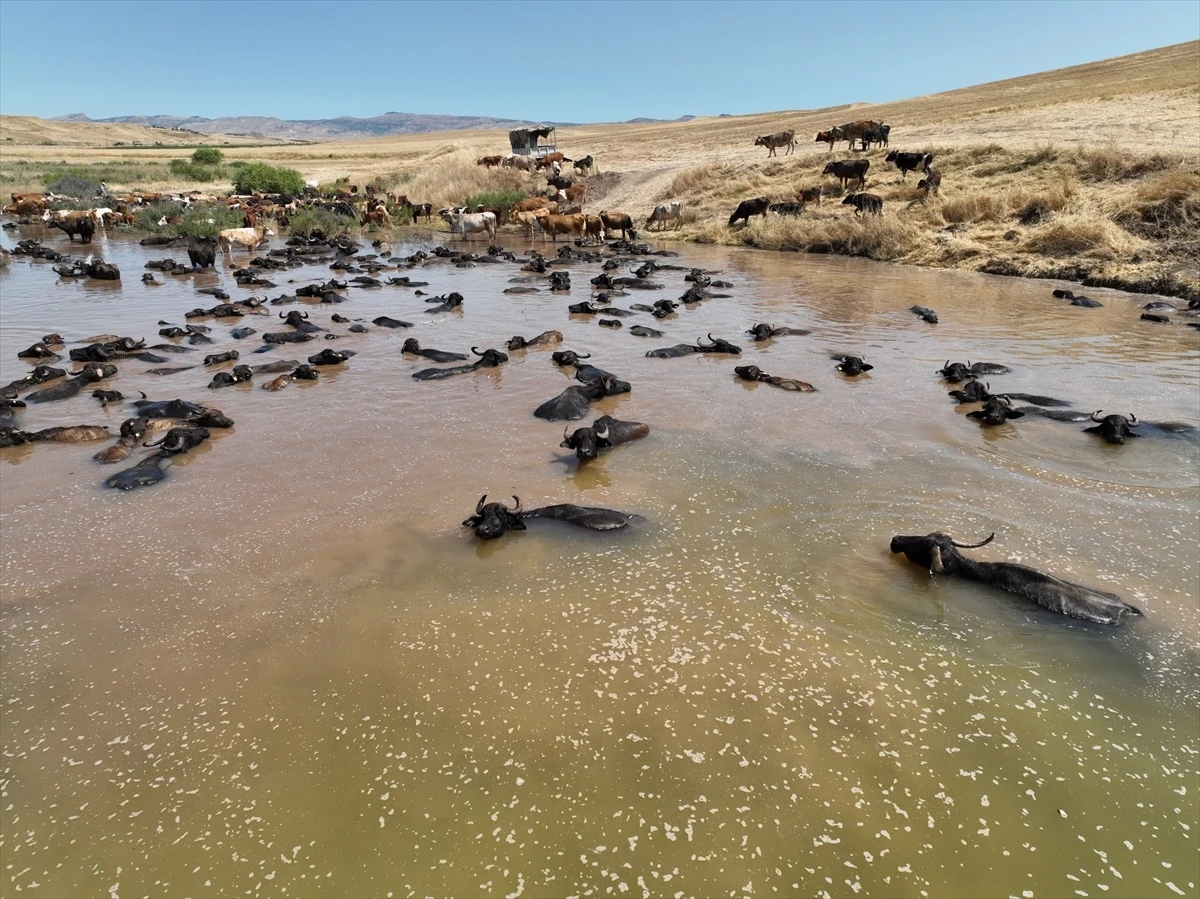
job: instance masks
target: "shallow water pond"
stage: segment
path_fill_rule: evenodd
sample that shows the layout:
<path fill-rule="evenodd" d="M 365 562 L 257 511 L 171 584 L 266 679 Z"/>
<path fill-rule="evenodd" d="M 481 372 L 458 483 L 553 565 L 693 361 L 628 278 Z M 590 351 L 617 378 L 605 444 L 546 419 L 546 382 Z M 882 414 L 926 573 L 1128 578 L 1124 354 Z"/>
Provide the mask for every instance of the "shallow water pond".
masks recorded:
<path fill-rule="evenodd" d="M 250 360 L 300 359 L 327 346 L 358 352 L 345 366 L 273 394 L 247 384 L 211 391 L 204 368 L 161 377 L 131 359 L 105 387 L 217 405 L 237 424 L 173 464 L 162 484 L 128 493 L 104 489 L 94 445 L 39 444 L 0 451 L 3 892 L 7 895 L 298 893 L 308 895 L 942 896 L 1197 895 L 1200 450 L 1191 438 L 1150 437 L 1111 447 L 1074 424 L 1029 417 L 989 430 L 968 419 L 936 372 L 947 359 L 1002 362 L 1014 371 L 987 378 L 993 389 L 1053 395 L 1083 410 L 1131 411 L 1146 420 L 1200 421 L 1200 333 L 1138 321 L 1144 298 L 1098 289 L 1099 310 L 1051 299 L 1052 284 L 817 257 L 689 247 L 669 263 L 714 269 L 735 286 L 660 323 L 641 312 L 613 331 L 565 308 L 588 297 L 600 263 L 571 263 L 571 293 L 504 294 L 517 266 L 428 264 L 407 274 L 466 297 L 462 311 L 435 315 L 411 289 L 347 289 L 345 304 L 296 306 L 343 339 L 279 348 Z M 219 285 L 241 299 L 227 259 L 212 273 L 140 283 L 145 261 L 186 253 L 98 239 L 95 249 L 125 273 L 120 285 L 59 281 L 47 263 L 18 259 L 0 277 L 0 384 L 28 371 L 15 354 L 51 330 L 72 341 L 103 332 L 146 338 L 214 299 L 195 290 Z M 513 352 L 504 366 L 440 382 L 409 377 L 431 363 L 400 353 L 404 338 L 460 353 L 551 330 L 635 387 L 592 411 L 650 424 L 650 435 L 582 467 L 559 445 L 563 424 L 535 420 L 531 410 L 572 383 L 545 347 Z M 1008 595 L 924 572 L 888 551 L 891 535 L 940 530 L 970 542 L 998 534 L 975 558 L 1019 561 L 1122 596 L 1147 612 L 1117 629 L 1067 620 Z M 646 519 L 628 531 L 597 535 L 547 521 L 482 545 L 461 525 L 482 495 L 621 508 Z M 89 391 L 19 412 L 22 427 L 121 423 L 130 407 L 102 409 Z M 644 352 L 713 334 L 742 345 L 743 355 L 648 359 Z M 818 388 L 801 395 L 736 380 L 733 365 L 749 363 Z M 191 355 L 259 345 L 227 336 L 236 325 L 279 331 L 278 318 L 209 321 L 216 343 Z M 339 274 L 315 264 L 276 274 L 269 298 Z M 352 335 L 331 313 L 367 321 L 384 314 L 416 323 L 412 329 Z M 662 290 L 615 298 L 618 307 L 682 294 L 684 271 L 664 271 Z M 743 331 L 759 320 L 812 331 L 756 345 Z M 876 367 L 856 380 L 837 373 L 831 354 L 858 353 Z M 636 322 L 665 331 L 661 340 L 631 337 Z M 907 311 L 915 303 L 938 310 L 937 326 Z"/>

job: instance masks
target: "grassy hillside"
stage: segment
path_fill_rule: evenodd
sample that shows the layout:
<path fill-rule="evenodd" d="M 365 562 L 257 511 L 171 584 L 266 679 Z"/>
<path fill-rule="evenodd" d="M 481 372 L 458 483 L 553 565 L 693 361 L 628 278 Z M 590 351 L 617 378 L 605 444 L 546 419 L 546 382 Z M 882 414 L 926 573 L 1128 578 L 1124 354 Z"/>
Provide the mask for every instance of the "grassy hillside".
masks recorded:
<path fill-rule="evenodd" d="M 556 133 L 560 149 L 574 157 L 593 154 L 602 173 L 589 179 L 585 210 L 618 209 L 644 219 L 658 201 L 679 200 L 687 209 L 685 228 L 663 238 L 848 254 L 898 262 L 1037 276 L 1054 276 L 1187 296 L 1200 296 L 1200 77 L 1200 41 L 1120 58 L 895 102 L 678 122 L 562 128 Z M 418 200 L 448 205 L 483 191 L 540 187 L 541 179 L 475 168 L 476 156 L 507 152 L 507 131 L 463 131 L 333 143 L 229 149 L 227 159 L 261 159 L 298 168 L 306 178 L 327 182 L 346 177 L 359 184 L 376 178 Z M 827 161 L 850 157 L 843 143 L 833 153 L 813 140 L 816 131 L 859 118 L 891 123 L 892 149 L 932 152 L 943 177 L 942 195 L 919 203 L 912 174 L 905 182 L 878 149 L 860 155 L 872 160 L 866 189 L 884 198 L 883 220 L 860 220 L 841 201 L 838 182 L 820 175 Z M 122 156 L 107 147 L 19 146 L 7 141 L 7 119 L 0 123 L 0 184 L 19 190 L 52 164 L 101 162 Z M 790 200 L 798 188 L 824 184 L 825 202 L 799 219 L 771 218 L 732 228 L 725 223 L 739 200 L 759 196 Z M 753 145 L 755 135 L 791 128 L 798 134 L 796 155 L 767 160 L 765 149 Z M 139 152 L 138 159 L 163 162 L 180 154 L 155 148 Z M 95 125 L 44 123 L 58 135 Z"/>

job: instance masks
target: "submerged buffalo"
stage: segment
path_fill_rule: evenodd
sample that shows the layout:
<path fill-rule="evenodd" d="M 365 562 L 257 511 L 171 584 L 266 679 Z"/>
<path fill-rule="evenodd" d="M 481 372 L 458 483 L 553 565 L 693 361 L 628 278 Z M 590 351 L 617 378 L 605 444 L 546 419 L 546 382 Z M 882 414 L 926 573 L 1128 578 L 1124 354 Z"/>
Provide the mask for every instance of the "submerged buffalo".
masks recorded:
<path fill-rule="evenodd" d="M 702 337 L 695 345 L 681 344 L 671 347 L 661 348 L 647 352 L 645 356 L 653 358 L 672 358 L 699 353 L 740 355 L 741 348 L 721 338 L 713 338 L 711 332 L 708 336 L 709 343 L 705 344 Z"/>
<path fill-rule="evenodd" d="M 564 438 L 560 446 L 573 450 L 580 462 L 593 460 L 603 451 L 619 445 L 646 437 L 649 432 L 649 426 L 643 423 L 618 420 L 606 415 L 596 419 L 591 426 L 577 429 L 569 434 L 564 427 Z"/>
<path fill-rule="evenodd" d="M 112 464 L 124 460 L 130 455 L 137 444 L 147 434 L 149 422 L 145 417 L 129 418 L 121 424 L 120 431 L 120 436 L 115 444 L 95 454 L 92 458 L 103 464 Z"/>
<path fill-rule="evenodd" d="M 158 443 L 147 443 L 143 445 L 158 447 L 157 451 L 147 456 L 134 466 L 112 475 L 104 481 L 105 486 L 116 489 L 127 490 L 150 485 L 157 483 L 166 477 L 166 465 L 172 457 L 191 450 L 210 437 L 210 431 L 204 427 L 173 427 L 166 434 Z"/>
<path fill-rule="evenodd" d="M 625 528 L 629 523 L 643 520 L 639 516 L 614 510 L 568 504 L 559 504 L 523 511 L 519 497 L 513 496 L 515 505 L 512 509 L 501 503 L 487 503 L 487 494 L 480 498 L 473 516 L 463 521 L 463 526 L 473 528 L 476 536 L 484 540 L 498 538 L 509 530 L 526 530 L 525 521 L 531 518 L 546 518 L 565 521 L 590 530 L 605 531 Z"/>
<path fill-rule="evenodd" d="M 481 352 L 475 347 L 471 347 L 472 352 L 480 358 L 474 363 L 442 369 L 424 369 L 412 374 L 412 378 L 420 380 L 431 380 L 442 379 L 461 374 L 470 373 L 486 367 L 496 367 L 508 361 L 508 355 L 498 350 L 490 348 Z"/>
<path fill-rule="evenodd" d="M 836 355 L 831 358 L 839 362 L 835 369 L 847 376 L 854 377 L 860 375 L 873 369 L 873 365 L 865 363 L 861 357 L 854 355 Z"/>
<path fill-rule="evenodd" d="M 766 323 L 757 323 L 745 332 L 757 342 L 765 341 L 778 336 L 787 336 L 791 335 L 802 336 L 811 334 L 811 330 L 786 327 L 776 327 Z"/>
<path fill-rule="evenodd" d="M 794 379 L 768 375 L 755 365 L 735 366 L 735 374 L 740 378 L 747 381 L 767 383 L 785 390 L 796 392 L 815 392 L 816 388 L 812 384 Z"/>
<path fill-rule="evenodd" d="M 548 330 L 528 340 L 520 336 L 514 336 L 507 343 L 507 349 L 511 351 L 537 346 L 556 345 L 562 342 L 563 338 L 562 332 L 555 330 Z"/>
<path fill-rule="evenodd" d="M 984 375 L 1003 374 L 1011 372 L 1011 368 L 1000 364 L 983 362 L 977 363 L 965 362 L 951 362 L 947 360 L 944 366 L 937 372 L 946 380 L 951 383 L 958 383 Z"/>
<path fill-rule="evenodd" d="M 604 373 L 598 378 L 586 381 L 582 384 L 569 386 L 558 396 L 540 405 L 534 412 L 535 417 L 550 421 L 563 420 L 577 420 L 586 416 L 590 403 L 611 395 L 628 392 L 630 386 L 625 382 L 620 381 L 608 373 Z"/>
<path fill-rule="evenodd" d="M 465 354 L 422 348 L 416 338 L 407 338 L 402 347 L 402 352 L 421 356 L 440 363 L 466 360 L 470 357 Z"/>
<path fill-rule="evenodd" d="M 1113 594 L 1095 590 L 1068 582 L 1023 565 L 1006 562 L 980 562 L 964 556 L 957 549 L 982 547 L 994 540 L 995 534 L 976 544 L 960 544 L 941 532 L 923 536 L 894 536 L 890 545 L 892 553 L 903 553 L 912 562 L 928 570 L 931 577 L 937 574 L 956 575 L 1022 596 L 1049 610 L 1072 617 L 1104 624 L 1119 625 L 1126 616 L 1143 616 L 1142 611 Z"/>

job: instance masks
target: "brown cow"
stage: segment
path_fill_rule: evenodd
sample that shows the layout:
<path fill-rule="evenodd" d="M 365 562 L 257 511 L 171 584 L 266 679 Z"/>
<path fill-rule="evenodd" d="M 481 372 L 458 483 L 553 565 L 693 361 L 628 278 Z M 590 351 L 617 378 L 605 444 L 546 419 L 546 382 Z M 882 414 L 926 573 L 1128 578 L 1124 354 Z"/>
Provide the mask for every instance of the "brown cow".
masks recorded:
<path fill-rule="evenodd" d="M 604 224 L 601 218 L 597 215 L 585 214 L 584 232 L 585 240 L 590 240 L 594 238 L 597 242 L 602 242 L 604 238 Z"/>
<path fill-rule="evenodd" d="M 560 215 L 552 215 L 544 211 L 539 211 L 536 216 L 539 226 L 556 242 L 558 234 L 563 234 L 567 235 L 576 234 L 582 237 L 584 232 L 585 224 L 585 218 L 583 214 Z"/>
<path fill-rule="evenodd" d="M 800 205 L 801 213 L 806 205 L 811 202 L 819 206 L 821 205 L 822 193 L 824 189 L 820 186 L 799 190 L 796 195 Z"/>
<path fill-rule="evenodd" d="M 602 210 L 599 214 L 604 226 L 605 232 L 611 233 L 620 229 L 622 239 L 629 237 L 636 239 L 636 233 L 633 227 L 632 218 L 627 214 L 619 212 L 610 212 Z"/>
<path fill-rule="evenodd" d="M 525 233 L 525 237 L 532 237 L 533 233 L 533 227 L 537 222 L 537 216 L 535 211 L 531 210 L 523 210 L 519 211 L 510 211 L 510 223 L 515 223 L 521 225 Z"/>
<path fill-rule="evenodd" d="M 573 204 L 582 202 L 586 193 L 586 185 L 574 185 L 565 189 L 566 202 Z"/>
<path fill-rule="evenodd" d="M 565 155 L 560 152 L 552 152 L 536 160 L 535 164 L 537 169 L 549 169 L 555 161 L 560 163 L 567 161 Z"/>
<path fill-rule="evenodd" d="M 510 206 L 510 213 L 524 212 L 527 211 L 531 212 L 540 209 L 549 207 L 550 203 L 545 197 L 534 197 L 517 202 Z"/>
<path fill-rule="evenodd" d="M 484 156 L 477 160 L 477 165 L 482 166 L 486 168 L 499 167 L 503 160 L 503 156 L 497 155 L 492 155 L 488 156 Z"/>

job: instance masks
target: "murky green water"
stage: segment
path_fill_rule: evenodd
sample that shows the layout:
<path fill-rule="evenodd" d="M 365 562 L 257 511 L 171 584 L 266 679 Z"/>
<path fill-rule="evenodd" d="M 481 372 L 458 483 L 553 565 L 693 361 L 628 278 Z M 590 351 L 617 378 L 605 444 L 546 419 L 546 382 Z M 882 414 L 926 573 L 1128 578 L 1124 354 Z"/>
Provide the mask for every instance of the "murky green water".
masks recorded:
<path fill-rule="evenodd" d="M 314 321 L 387 314 L 419 323 L 411 332 L 372 331 L 331 345 L 360 352 L 342 372 L 274 394 L 246 386 L 208 392 L 202 370 L 157 379 L 129 361 L 109 387 L 214 403 L 237 421 L 149 490 L 105 491 L 89 445 L 0 450 L 2 669 L 1 891 L 6 895 L 603 895 L 1196 896 L 1200 725 L 1200 454 L 1191 440 L 1145 439 L 1110 448 L 1075 425 L 1029 419 L 983 431 L 952 404 L 934 371 L 948 358 L 1004 362 L 1015 369 L 991 384 L 1161 420 L 1200 421 L 1200 334 L 1137 321 L 1142 298 L 1095 290 L 1105 308 L 1086 311 L 1049 299 L 1050 284 L 807 257 L 689 248 L 683 261 L 723 271 L 731 293 L 657 325 L 642 314 L 614 333 L 566 312 L 564 296 L 503 294 L 512 266 L 423 269 L 431 293 L 463 292 L 462 315 L 429 315 L 409 290 L 351 290 L 348 304 L 308 307 Z M 151 288 L 136 281 L 145 259 L 184 254 L 113 242 L 98 247 L 126 273 L 122 286 L 59 283 L 46 264 L 17 261 L 0 279 L 0 379 L 24 373 L 14 354 L 49 330 L 75 340 L 103 330 L 153 338 L 155 322 L 216 301 L 193 290 L 219 284 L 241 298 L 228 269 Z M 505 367 L 445 382 L 415 383 L 408 375 L 427 363 L 399 354 L 404 337 L 462 352 L 552 327 L 635 388 L 593 409 L 652 425 L 651 436 L 581 469 L 557 447 L 562 429 L 530 414 L 569 383 L 544 349 L 514 352 Z M 1117 630 L 1070 621 L 977 586 L 928 575 L 887 552 L 891 535 L 942 529 L 968 541 L 999 532 L 978 558 L 1016 560 L 1122 595 L 1148 613 Z M 546 521 L 482 546 L 460 524 L 481 494 L 519 494 L 527 505 L 572 501 L 639 512 L 647 523 L 627 533 L 591 534 Z M 735 380 L 730 358 L 645 359 L 643 352 L 711 333 L 743 345 L 742 361 L 815 384 L 819 392 L 800 396 Z M 25 427 L 122 421 L 86 393 L 22 413 Z M 756 320 L 814 330 L 759 346 L 739 333 Z M 877 368 L 854 382 L 833 371 L 832 352 L 862 352 Z M 617 300 L 619 306 L 683 293 L 679 272 L 659 275 L 667 290 Z M 279 276 L 279 292 L 331 274 L 315 265 Z M 572 266 L 576 303 L 599 265 Z M 253 348 L 221 336 L 239 322 L 215 324 L 216 350 Z M 938 309 L 936 328 L 906 312 L 914 302 Z M 666 331 L 661 341 L 629 336 L 637 321 Z M 311 344 L 253 359 L 299 358 L 322 348 Z"/>

